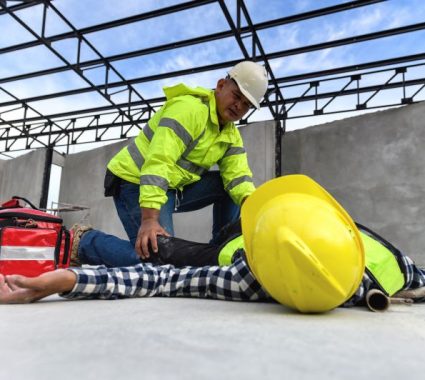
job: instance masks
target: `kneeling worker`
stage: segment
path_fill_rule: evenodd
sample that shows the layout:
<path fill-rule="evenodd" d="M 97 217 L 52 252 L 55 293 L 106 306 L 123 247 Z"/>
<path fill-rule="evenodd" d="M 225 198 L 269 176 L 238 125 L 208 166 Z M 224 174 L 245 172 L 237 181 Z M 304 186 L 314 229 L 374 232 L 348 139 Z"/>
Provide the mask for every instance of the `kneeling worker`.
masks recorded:
<path fill-rule="evenodd" d="M 130 240 L 141 258 L 149 255 L 148 244 L 157 251 L 157 235 L 174 235 L 172 214 L 200 209 L 213 204 L 212 243 L 223 226 L 239 218 L 241 204 L 255 189 L 242 138 L 234 123 L 239 120 L 252 108 L 260 108 L 261 99 L 265 95 L 268 84 L 267 71 L 262 65 L 251 61 L 243 61 L 234 66 L 228 73 L 227 77 L 218 80 L 215 90 L 198 87 L 192 88 L 182 84 L 164 88 L 166 102 L 150 119 L 136 138 L 112 158 L 108 165 L 105 181 L 105 195 L 112 195 L 119 217 Z M 217 164 L 219 170 L 208 170 Z"/>
<path fill-rule="evenodd" d="M 338 306 L 356 304 L 364 300 L 365 290 L 369 289 L 376 280 L 365 271 L 364 244 L 358 229 L 346 211 L 323 188 L 306 176 L 294 175 L 275 179 L 259 187 L 245 202 L 242 209 L 242 228 L 246 251 L 237 250 L 232 259 L 233 263 L 226 266 L 187 267 L 177 268 L 171 265 L 154 266 L 147 263 L 140 263 L 132 267 L 120 268 L 73 268 L 46 273 L 36 278 L 26 278 L 22 276 L 0 277 L 0 303 L 30 302 L 58 292 L 65 298 L 93 298 L 110 299 L 126 297 L 163 296 L 185 296 L 231 300 L 253 301 L 274 299 L 283 304 L 303 312 L 321 312 L 330 310 Z M 132 248 L 130 243 L 97 231 L 89 231 L 82 236 L 80 243 L 80 256 L 84 256 L 84 251 L 104 239 L 114 239 L 115 249 L 126 250 Z M 399 287 L 403 289 L 418 288 L 425 284 L 425 274 L 406 257 L 402 256 L 410 270 L 410 277 L 406 278 L 403 284 L 391 285 L 393 290 Z"/>

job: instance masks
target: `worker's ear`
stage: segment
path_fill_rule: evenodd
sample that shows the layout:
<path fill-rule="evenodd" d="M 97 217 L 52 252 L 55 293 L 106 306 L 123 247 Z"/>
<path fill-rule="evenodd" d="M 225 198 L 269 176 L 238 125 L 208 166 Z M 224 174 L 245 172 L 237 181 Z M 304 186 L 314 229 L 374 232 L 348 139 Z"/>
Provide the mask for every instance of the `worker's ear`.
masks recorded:
<path fill-rule="evenodd" d="M 219 79 L 216 86 L 216 91 L 220 92 L 224 87 L 226 83 L 226 79 L 222 78 L 223 79 Z"/>

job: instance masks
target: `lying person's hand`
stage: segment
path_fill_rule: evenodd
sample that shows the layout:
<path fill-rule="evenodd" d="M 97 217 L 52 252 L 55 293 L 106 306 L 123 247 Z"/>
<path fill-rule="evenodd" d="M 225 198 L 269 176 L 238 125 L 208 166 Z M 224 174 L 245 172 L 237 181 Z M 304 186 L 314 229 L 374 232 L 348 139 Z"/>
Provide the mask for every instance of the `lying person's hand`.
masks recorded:
<path fill-rule="evenodd" d="M 45 273 L 37 277 L 32 278 L 19 275 L 9 275 L 5 276 L 0 273 L 0 303 L 6 304 L 25 303 L 33 302 L 53 294 L 71 291 L 76 283 L 76 275 L 68 270 L 60 269 L 54 271 Z"/>

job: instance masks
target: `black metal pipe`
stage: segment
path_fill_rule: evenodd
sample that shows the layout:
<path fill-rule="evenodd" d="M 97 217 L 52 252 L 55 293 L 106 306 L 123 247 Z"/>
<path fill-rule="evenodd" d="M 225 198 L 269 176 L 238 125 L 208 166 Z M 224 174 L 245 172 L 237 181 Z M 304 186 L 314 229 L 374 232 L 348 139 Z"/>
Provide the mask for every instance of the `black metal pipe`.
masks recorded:
<path fill-rule="evenodd" d="M 44 95 L 28 98 L 0 103 L 0 107 L 12 106 L 13 105 L 38 101 L 65 96 L 88 92 L 92 91 L 90 87 L 86 88 Z M 306 101 L 330 97 L 334 96 L 340 92 L 337 91 L 335 92 L 329 92 L 317 95 L 317 97 L 313 95 L 300 98 L 286 98 L 285 102 L 280 101 L 279 104 L 290 103 L 298 99 L 302 101 Z M 375 86 L 371 86 L 360 88 L 360 92 L 375 91 L 381 86 L 379 85 Z M 383 89 L 389 89 L 403 86 L 403 83 L 395 82 L 394 83 L 385 85 Z M 424 83 L 422 79 L 417 80 L 404 81 L 406 86 Z M 163 101 L 166 98 L 160 97 L 156 98 L 148 99 L 150 104 Z M 344 91 L 341 95 L 349 95 L 353 93 L 357 93 L 356 89 Z M 111 109 L 127 105 L 127 103 L 115 104 Z M 183 76 L 192 72 L 190 68 L 189 70 L 181 70 Z M 114 82 L 109 84 L 109 87 L 118 87 L 118 83 Z M 150 77 L 143 78 L 140 78 L 136 81 L 142 80 L 147 82 Z M 136 102 L 132 105 L 142 105 L 147 103 L 141 102 Z M 96 86 L 98 90 L 104 89 L 104 86 Z M 161 74 L 160 76 L 166 77 L 166 74 Z M 226 68 L 228 64 L 224 64 Z M 236 64 L 239 61 L 235 61 Z M 215 64 L 210 66 L 216 66 Z M 264 101 L 262 105 L 265 105 Z"/>
<path fill-rule="evenodd" d="M 425 78 L 406 81 L 400 81 L 392 83 L 388 83 L 384 86 L 380 85 L 361 87 L 342 91 L 328 92 L 315 95 L 307 95 L 300 97 L 293 97 L 284 99 L 286 104 L 290 104 L 321 99 L 327 99 L 337 96 L 344 96 L 375 91 L 379 89 L 383 90 L 399 88 L 422 84 L 425 82 Z M 16 128 L 18 128 L 17 124 L 23 123 L 25 119 L 17 119 L 19 120 L 0 121 L 0 126 L 5 125 L 9 127 L 12 125 Z M 112 125 L 118 126 L 121 125 L 130 125 L 134 122 L 126 122 L 104 125 L 99 125 L 99 128 L 106 128 Z M 53 119 L 64 116 L 66 114 L 58 114 L 54 115 L 48 115 L 49 119 Z M 31 136 L 37 137 L 42 136 L 46 136 L 50 133 L 45 132 L 43 133 L 31 134 Z M 161 102 L 165 101 L 165 98 L 155 98 L 149 100 L 152 102 Z M 66 133 L 70 131 L 63 130 L 61 131 L 52 131 L 52 134 Z M 130 105 L 133 107 L 142 105 L 141 102 L 135 102 Z M 67 113 L 74 117 L 77 112 L 81 112 L 85 111 L 83 110 Z M 27 123 L 31 123 L 35 121 L 36 117 L 35 118 L 27 119 Z M 272 101 L 271 103 L 275 106 L 276 104 L 281 105 L 281 102 Z M 135 122 L 142 123 L 148 119 L 140 119 Z M 98 111 L 101 109 L 105 109 L 105 107 L 100 107 L 91 110 Z M 60 120 L 60 122 L 69 121 L 76 118 Z M 0 142 L 8 139 L 0 136 Z M 121 107 L 125 106 L 128 103 L 117 104 Z M 26 131 L 25 135 L 20 137 L 28 137 L 28 131 Z M 90 116 L 82 116 L 82 118 L 86 118 Z M 84 126 L 80 129 L 83 130 Z"/>
<path fill-rule="evenodd" d="M 418 79 L 414 79 L 407 81 L 400 81 L 396 82 L 370 86 L 357 88 L 353 89 L 347 89 L 343 91 L 333 91 L 324 93 L 320 93 L 312 95 L 307 95 L 300 97 L 285 98 L 285 103 L 303 102 L 316 100 L 330 98 L 336 96 L 340 97 L 345 96 L 361 93 L 373 92 L 379 90 L 386 90 L 398 88 L 403 88 L 403 86 L 412 86 L 422 84 L 425 82 L 425 78 L 420 78 Z"/>
<path fill-rule="evenodd" d="M 178 12 L 197 7 L 207 5 L 218 1 L 216 0 L 207 0 L 199 1 L 192 1 L 140 14 L 79 29 L 75 32 L 67 32 L 45 38 L 50 43 L 83 35 L 137 22 Z M 256 30 L 260 30 L 287 24 L 335 13 L 370 5 L 387 0 L 359 0 L 337 5 L 336 5 L 277 19 L 259 23 L 254 25 Z M 0 54 L 29 48 L 41 45 L 41 41 L 32 41 L 7 47 L 0 48 Z M 240 33 L 245 33 L 247 28 L 242 28 Z M 3 10 L 0 10 L 0 15 L 7 12 Z"/>
<path fill-rule="evenodd" d="M 21 4 L 19 4 L 12 6 L 8 6 L 8 9 L 13 12 L 37 5 L 38 5 L 44 2 L 42 1 L 35 1 L 37 0 L 31 1 L 27 1 L 23 0 Z M 0 16 L 5 14 L 8 13 L 4 10 L 0 9 Z M 6 3 L 6 0 L 4 0 L 4 3 Z"/>
<path fill-rule="evenodd" d="M 352 65 L 339 67 L 339 68 L 323 70 L 313 72 L 305 73 L 283 77 L 277 79 L 277 83 L 282 83 L 295 82 L 313 78 L 315 79 L 326 76 L 330 76 L 338 74 L 342 74 L 347 72 L 351 72 L 370 69 L 373 68 L 382 67 L 404 63 L 425 60 L 425 53 L 416 54 L 382 60 L 374 61 Z M 389 69 L 384 69 L 381 71 L 385 71 Z"/>
<path fill-rule="evenodd" d="M 115 107 L 115 104 L 108 95 L 99 90 L 97 86 L 90 80 L 82 74 L 81 70 L 75 68 L 68 62 L 66 58 L 59 53 L 42 37 L 38 36 L 38 34 L 22 20 L 19 17 L 12 13 L 6 8 L 5 9 L 9 15 L 38 40 L 43 43 L 45 47 L 49 50 L 63 62 L 64 62 L 67 67 L 72 70 L 92 88 L 92 91 L 96 91 L 100 95 L 109 103 Z M 72 30 L 77 31 L 70 22 L 50 3 L 50 6 L 56 13 Z M 93 45 L 83 37 L 84 41 L 103 61 L 105 63 L 104 57 L 95 49 Z M 124 77 L 115 69 L 113 69 L 114 73 L 117 74 L 120 79 L 125 82 L 127 86 L 130 86 L 126 81 Z M 131 116 L 122 111 L 123 110 L 118 109 L 125 117 L 131 120 Z M 134 89 L 134 92 L 138 94 L 141 100 L 145 101 L 148 107 L 151 107 L 139 93 Z"/>
<path fill-rule="evenodd" d="M 68 134 L 63 134 L 61 138 L 56 140 L 61 141 L 67 136 L 66 142 L 62 143 L 55 143 L 55 147 L 66 147 L 70 145 L 77 144 L 81 145 L 94 143 L 99 142 L 94 139 L 81 141 L 76 140 L 72 141 L 70 139 L 70 135 L 72 131 L 71 129 Z M 383 104 L 375 106 L 368 106 L 367 109 L 372 110 L 381 109 L 398 106 L 406 103 L 402 102 L 392 103 Z M 323 115 L 341 114 L 349 112 L 354 112 L 359 110 L 356 108 L 347 108 L 342 110 L 326 112 Z M 124 136 L 106 138 L 101 140 L 103 142 L 108 142 L 121 140 L 125 138 L 133 136 L 134 135 L 126 135 Z M 286 120 L 297 119 L 316 116 L 312 113 L 310 114 L 304 114 L 293 116 L 288 116 Z M 10 139 L 14 144 L 18 140 L 11 136 L 8 138 L 1 137 L 0 141 L 4 141 L 7 143 Z M 122 125 L 120 123 L 116 125 L 99 125 L 99 128 L 114 128 Z M 22 148 L 10 149 L 5 150 L 10 152 L 27 151 L 29 150 L 26 148 Z M 81 127 L 77 130 L 82 131 L 95 130 L 96 127 L 90 128 Z M 411 100 L 408 104 L 414 104 L 420 101 Z M 17 139 L 21 139 L 26 137 L 20 137 Z M 58 132 L 52 131 L 53 134 Z M 281 120 L 283 123 L 285 120 Z M 126 122 L 125 124 L 130 124 Z"/>
<path fill-rule="evenodd" d="M 266 54 L 269 60 L 297 54 L 319 50 L 339 46 L 350 43 L 356 43 L 389 36 L 425 29 L 425 23 L 421 23 L 362 35 L 303 47 Z M 108 85 L 109 88 L 138 84 L 145 82 L 180 76 L 230 67 L 240 61 L 240 59 L 220 63 L 202 66 L 160 74 L 153 75 L 129 80 L 113 82 Z M 105 85 L 95 86 L 90 83 L 90 87 L 86 87 L 57 93 L 49 94 L 43 96 L 33 97 L 31 101 L 43 100 L 58 97 L 72 95 L 94 91 L 100 92 L 105 89 Z M 14 104 L 18 104 L 12 101 L 0 103 L 0 107 Z M 255 60 L 261 60 L 263 56 L 259 55 L 252 58 Z M 67 68 L 75 70 L 75 65 L 69 64 Z M 24 75 L 33 75 L 31 73 L 13 77 L 22 79 Z M 1 78 L 0 81 L 7 81 L 11 78 Z M 107 56 L 104 60 L 110 60 Z"/>
<path fill-rule="evenodd" d="M 275 177 L 280 177 L 282 174 L 282 136 L 283 138 L 282 129 L 282 125 L 281 127 L 282 120 L 275 120 Z"/>
<path fill-rule="evenodd" d="M 366 87 L 334 92 L 328 92 L 320 94 L 300 97 L 285 98 L 285 104 L 290 104 L 315 100 L 332 98 L 336 95 L 341 96 L 345 96 L 360 93 L 366 93 L 378 90 L 385 90 L 397 88 L 402 88 L 403 86 L 411 86 L 425 83 L 425 78 L 402 82 L 402 81 L 380 85 L 368 86 Z M 114 123 L 100 124 L 93 126 L 85 126 L 64 130 L 51 131 L 51 132 L 46 131 L 33 133 L 26 131 L 25 135 L 14 137 L 18 139 L 27 137 L 36 138 L 45 137 L 50 135 L 66 135 L 75 132 L 80 132 L 115 127 L 132 125 L 135 121 L 142 126 L 149 119 L 147 118 L 141 118 L 132 122 L 130 121 L 123 121 Z M 367 109 L 381 108 L 385 106 L 392 106 L 398 104 L 406 104 L 402 100 L 398 103 L 394 103 L 382 105 L 375 107 L 367 107 Z M 11 137 L 0 135 L 0 141 L 8 141 Z M 283 102 L 279 101 L 271 101 L 272 106 L 281 105 Z M 13 124 L 15 128 L 18 128 L 16 121 L 8 121 L 8 125 Z M 286 115 L 287 119 L 295 118 L 290 115 Z M 332 114 L 336 112 L 327 112 L 323 114 Z M 344 112 L 342 109 L 337 112 Z M 409 102 L 414 103 L 413 99 Z M 354 108 L 347 111 L 355 110 Z M 277 132 L 276 133 L 276 137 L 278 137 Z M 306 115 L 301 116 L 305 117 Z"/>
<path fill-rule="evenodd" d="M 235 35 L 236 31 L 232 27 L 230 31 L 225 31 L 174 42 L 144 49 L 137 50 L 106 57 L 53 68 L 8 77 L 0 78 L 0 83 L 4 83 L 36 77 L 44 75 L 49 75 L 77 68 L 82 69 L 104 64 L 105 60 L 112 62 L 160 52 L 194 45 L 231 37 Z M 267 54 L 270 59 L 280 58 L 286 56 L 309 52 L 347 44 L 360 42 L 391 35 L 405 33 L 418 30 L 425 28 L 425 23 L 422 23 L 396 28 L 385 31 L 376 32 L 338 40 L 292 49 Z M 243 34 L 252 30 L 257 30 L 258 26 L 253 24 L 251 28 L 247 27 L 241 28 L 239 33 Z M 237 40 L 247 59 L 247 54 L 241 41 Z M 258 60 L 263 58 L 259 55 L 251 58 Z M 278 23 L 276 19 L 271 25 L 275 26 Z M 230 16 L 225 14 L 227 20 Z M 0 49 L 0 54 L 2 53 L 2 49 Z"/>
<path fill-rule="evenodd" d="M 331 76 L 337 74 L 342 74 L 346 72 L 353 72 L 372 68 L 388 66 L 403 63 L 417 61 L 425 59 L 425 53 L 417 54 L 383 60 L 357 64 L 338 68 L 300 74 L 278 78 L 275 79 L 279 83 L 284 83 L 295 82 L 313 78 L 318 78 L 326 76 Z M 107 106 L 95 107 L 76 110 L 55 114 L 51 114 L 44 116 L 39 116 L 27 118 L 27 122 L 30 123 L 41 120 L 75 116 L 90 113 L 97 113 L 114 109 L 115 108 L 109 105 Z M 152 98 L 148 100 L 150 104 L 157 103 L 161 103 L 166 99 L 163 97 L 156 98 Z M 129 104 L 133 107 L 143 105 L 144 103 L 140 101 L 134 101 Z M 128 103 L 118 103 L 117 106 L 121 108 L 122 107 L 128 106 Z M 23 119 L 17 119 L 12 121 L 14 123 L 19 123 L 23 122 Z M 414 67 L 418 65 L 410 65 L 402 67 L 406 68 Z M 385 69 L 377 71 L 380 72 L 387 71 L 392 69 Z M 370 75 L 371 73 L 366 72 L 362 75 Z M 329 78 L 325 80 L 332 80 L 336 78 Z M 4 125 L 5 123 L 0 122 L 0 125 Z M 296 84 L 300 85 L 301 83 Z"/>
<path fill-rule="evenodd" d="M 54 151 L 52 147 L 50 147 L 46 149 L 46 151 L 44 169 L 43 175 L 42 188 L 41 196 L 39 204 L 39 208 L 44 209 L 48 208 L 47 207 L 49 188 L 51 172 L 51 168 L 53 160 L 53 151 Z"/>

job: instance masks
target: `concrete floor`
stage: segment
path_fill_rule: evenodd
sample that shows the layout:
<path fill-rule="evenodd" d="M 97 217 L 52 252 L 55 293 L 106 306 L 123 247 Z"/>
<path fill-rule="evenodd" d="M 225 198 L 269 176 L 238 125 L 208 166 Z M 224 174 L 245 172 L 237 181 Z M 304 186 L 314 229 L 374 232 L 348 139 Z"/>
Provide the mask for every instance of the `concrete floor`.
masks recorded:
<path fill-rule="evenodd" d="M 425 334 L 425 305 L 393 305 L 387 312 L 377 314 L 361 308 L 336 310 L 324 315 L 300 315 L 275 304 L 230 302 L 190 299 L 132 299 L 112 301 L 66 301 L 53 296 L 44 301 L 28 305 L 0 305 L 0 364 L 0 379 L 20 380 L 81 379 L 255 379 L 381 379 L 422 378 Z"/>

